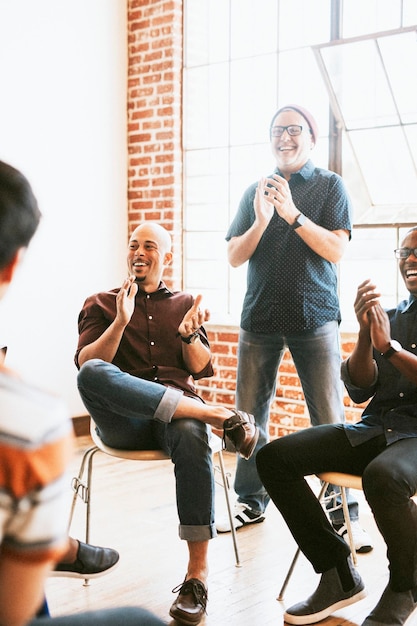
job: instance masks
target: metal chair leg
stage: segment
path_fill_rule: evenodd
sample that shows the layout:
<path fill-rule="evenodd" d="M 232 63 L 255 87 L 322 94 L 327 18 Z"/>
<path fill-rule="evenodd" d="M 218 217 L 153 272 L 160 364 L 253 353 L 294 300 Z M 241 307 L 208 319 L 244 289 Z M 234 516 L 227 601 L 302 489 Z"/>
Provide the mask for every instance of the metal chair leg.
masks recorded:
<path fill-rule="evenodd" d="M 351 522 L 349 515 L 349 512 L 347 500 L 346 489 L 345 487 L 341 487 L 341 496 L 344 515 L 345 523 L 347 530 L 349 541 L 349 543 L 352 555 L 353 562 L 356 567 L 357 564 L 357 555 L 352 533 Z"/>
<path fill-rule="evenodd" d="M 85 539 L 85 543 L 89 544 L 90 532 L 90 513 L 92 488 L 92 479 L 93 459 L 96 453 L 100 450 L 97 446 L 90 447 L 92 448 L 87 449 L 83 456 L 77 477 L 73 478 L 71 486 L 74 492 L 71 509 L 68 530 L 69 532 L 75 509 L 77 498 L 79 496 L 86 506 Z M 84 579 L 83 586 L 89 586 L 89 579 Z M 87 482 L 84 478 L 85 470 L 87 474 Z"/>
<path fill-rule="evenodd" d="M 237 542 L 236 534 L 236 530 L 233 521 L 233 516 L 231 507 L 230 502 L 229 492 L 229 488 L 227 476 L 225 470 L 223 456 L 222 451 L 218 451 L 220 470 L 222 478 L 228 514 L 230 524 L 235 555 L 235 563 L 236 567 L 241 567 Z"/>
<path fill-rule="evenodd" d="M 294 556 L 282 586 L 277 597 L 278 602 L 284 600 L 284 594 L 294 570 L 296 564 L 300 553 L 300 548 L 297 548 Z M 317 499 L 321 502 L 322 499 L 328 486 L 328 483 L 323 483 L 321 487 L 320 492 Z"/>

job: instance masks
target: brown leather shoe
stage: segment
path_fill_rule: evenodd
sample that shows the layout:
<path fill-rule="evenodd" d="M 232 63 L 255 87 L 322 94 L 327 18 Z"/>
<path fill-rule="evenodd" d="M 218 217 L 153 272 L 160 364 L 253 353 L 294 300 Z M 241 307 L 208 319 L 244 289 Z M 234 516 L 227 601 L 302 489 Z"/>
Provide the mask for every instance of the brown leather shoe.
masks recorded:
<path fill-rule="evenodd" d="M 249 460 L 254 450 L 259 437 L 259 431 L 255 424 L 254 416 L 245 412 L 236 410 L 232 416 L 224 421 L 223 426 L 224 431 L 223 440 L 225 448 L 230 451 L 236 451 L 244 458 Z M 233 447 L 230 447 L 229 443 L 230 441 Z"/>
<path fill-rule="evenodd" d="M 171 592 L 175 593 L 179 591 L 179 595 L 170 608 L 170 616 L 176 620 L 180 624 L 194 626 L 200 623 L 206 611 L 208 597 L 207 590 L 203 583 L 196 578 L 191 578 L 174 588 Z"/>

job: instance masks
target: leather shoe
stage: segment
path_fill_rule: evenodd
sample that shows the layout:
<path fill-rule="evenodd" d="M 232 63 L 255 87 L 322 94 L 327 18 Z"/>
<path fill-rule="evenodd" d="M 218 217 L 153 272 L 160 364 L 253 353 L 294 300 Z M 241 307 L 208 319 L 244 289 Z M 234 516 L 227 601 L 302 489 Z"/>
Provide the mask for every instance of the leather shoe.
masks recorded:
<path fill-rule="evenodd" d="M 119 559 L 119 554 L 115 549 L 99 547 L 84 543 L 80 541 L 76 560 L 72 563 L 61 562 L 56 565 L 54 570 L 50 575 L 55 576 L 86 579 L 97 578 L 106 574 L 113 570 L 118 565 Z"/>
<path fill-rule="evenodd" d="M 417 607 L 417 603 L 414 597 L 413 591 L 395 592 L 387 585 L 378 603 L 362 624 L 362 626 L 395 626 L 404 624 Z"/>
<path fill-rule="evenodd" d="M 170 608 L 170 616 L 176 620 L 179 624 L 183 624 L 189 626 L 194 626 L 200 623 L 206 611 L 208 597 L 207 590 L 203 583 L 196 578 L 191 578 L 174 588 L 171 592 L 175 593 L 179 591 L 179 595 Z"/>
<path fill-rule="evenodd" d="M 259 437 L 259 430 L 255 425 L 255 421 L 253 415 L 245 412 L 236 410 L 231 417 L 225 420 L 223 424 L 223 441 L 225 449 L 229 451 L 238 452 L 244 458 L 249 460 L 254 450 Z"/>

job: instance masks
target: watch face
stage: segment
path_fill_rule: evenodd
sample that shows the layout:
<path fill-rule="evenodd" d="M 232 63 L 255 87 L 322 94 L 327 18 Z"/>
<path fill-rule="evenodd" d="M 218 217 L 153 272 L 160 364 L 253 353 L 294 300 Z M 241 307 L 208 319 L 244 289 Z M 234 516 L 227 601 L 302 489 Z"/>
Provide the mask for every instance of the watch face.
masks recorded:
<path fill-rule="evenodd" d="M 391 343 L 391 348 L 396 352 L 398 352 L 402 350 L 402 347 L 400 343 L 396 340 L 392 340 Z"/>

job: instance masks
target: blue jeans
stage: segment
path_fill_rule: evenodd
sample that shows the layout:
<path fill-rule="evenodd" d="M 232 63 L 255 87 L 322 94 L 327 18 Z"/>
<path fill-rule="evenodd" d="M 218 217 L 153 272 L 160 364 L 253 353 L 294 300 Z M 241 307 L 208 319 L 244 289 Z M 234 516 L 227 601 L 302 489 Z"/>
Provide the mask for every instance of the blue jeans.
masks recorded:
<path fill-rule="evenodd" d="M 340 376 L 341 361 L 338 322 L 332 321 L 318 328 L 291 335 L 253 333 L 240 329 L 238 349 L 238 368 L 237 377 L 236 408 L 253 414 L 260 431 L 260 435 L 255 452 L 249 460 L 238 458 L 234 487 L 238 497 L 238 501 L 246 504 L 257 513 L 262 514 L 269 501 L 269 497 L 259 478 L 256 468 L 255 454 L 269 441 L 269 413 L 271 403 L 275 396 L 278 370 L 285 350 L 288 347 L 301 382 L 312 425 L 344 422 L 343 387 Z M 354 521 L 358 520 L 358 504 L 348 495 L 350 519 Z M 341 510 L 331 514 L 333 523 L 343 523 L 343 513 Z M 328 492 L 333 491 L 330 485 Z"/>
<path fill-rule="evenodd" d="M 99 359 L 92 359 L 83 365 L 78 374 L 78 387 L 82 400 L 97 426 L 98 433 L 104 443 L 115 448 L 144 450 L 149 449 L 161 449 L 170 456 L 175 467 L 177 507 L 180 522 L 179 531 L 180 538 L 189 541 L 204 541 L 216 537 L 214 507 L 214 480 L 211 449 L 209 445 L 210 431 L 206 424 L 191 418 L 171 420 L 177 406 L 183 395 L 182 391 L 171 388 L 127 374 L 115 366 Z"/>
<path fill-rule="evenodd" d="M 166 623 L 145 609 L 138 607 L 121 607 L 112 609 L 105 609 L 52 618 L 50 617 L 42 617 L 30 622 L 30 626 L 70 626 L 74 625 L 81 626 L 95 626 L 99 625 L 104 626 L 164 626 Z"/>
<path fill-rule="evenodd" d="M 342 472 L 361 476 L 364 493 L 387 547 L 390 575 L 390 585 L 395 592 L 406 591 L 416 587 L 417 583 L 417 507 L 412 498 L 417 489 L 417 438 L 402 439 L 388 446 L 383 434 L 354 447 L 350 444 L 342 424 L 308 428 L 273 441 L 262 449 L 257 456 L 257 464 L 260 475 L 273 501 L 281 513 L 300 548 L 312 564 L 317 573 L 328 571 L 346 558 L 350 551 L 348 544 L 329 527 L 329 522 L 315 495 L 304 477 L 326 471 Z"/>

